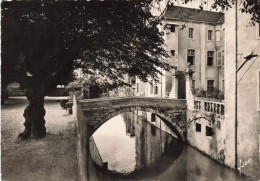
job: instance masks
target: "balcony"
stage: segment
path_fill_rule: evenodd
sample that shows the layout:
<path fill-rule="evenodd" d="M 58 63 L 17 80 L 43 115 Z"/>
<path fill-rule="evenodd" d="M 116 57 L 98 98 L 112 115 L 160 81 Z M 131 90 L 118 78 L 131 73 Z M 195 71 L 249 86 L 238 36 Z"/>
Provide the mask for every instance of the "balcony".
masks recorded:
<path fill-rule="evenodd" d="M 194 107 L 196 111 L 197 110 L 204 112 L 212 113 L 220 115 L 223 115 L 224 117 L 225 111 L 224 113 L 225 108 L 224 107 L 224 103 L 218 100 L 214 100 L 207 98 L 201 98 L 195 97 L 194 103 Z"/>

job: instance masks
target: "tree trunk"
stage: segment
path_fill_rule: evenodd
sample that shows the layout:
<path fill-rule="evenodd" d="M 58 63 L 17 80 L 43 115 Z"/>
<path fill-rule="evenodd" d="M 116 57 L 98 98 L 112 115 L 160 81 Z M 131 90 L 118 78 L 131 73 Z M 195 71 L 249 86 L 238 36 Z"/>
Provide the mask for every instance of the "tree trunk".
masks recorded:
<path fill-rule="evenodd" d="M 4 105 L 5 101 L 5 99 L 9 98 L 8 97 L 8 95 L 7 86 L 3 86 L 1 89 L 1 104 Z"/>
<path fill-rule="evenodd" d="M 33 138 L 41 138 L 46 135 L 45 121 L 44 118 L 45 114 L 44 103 L 44 94 L 34 90 L 35 91 L 28 91 L 26 92 L 26 96 L 29 102 L 29 105 L 25 108 L 23 116 L 25 117 L 25 123 L 24 121 L 25 130 L 23 133 L 19 134 L 19 136 L 18 137 L 22 139 Z"/>

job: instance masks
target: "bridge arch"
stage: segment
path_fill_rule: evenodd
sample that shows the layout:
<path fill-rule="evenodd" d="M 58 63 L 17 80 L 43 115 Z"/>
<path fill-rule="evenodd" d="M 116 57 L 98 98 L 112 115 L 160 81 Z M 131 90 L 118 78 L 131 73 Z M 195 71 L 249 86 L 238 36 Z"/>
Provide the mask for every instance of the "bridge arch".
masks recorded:
<path fill-rule="evenodd" d="M 153 113 L 162 118 L 167 125 L 171 128 L 176 131 L 182 141 L 186 141 L 186 129 L 187 131 L 186 118 L 187 104 L 186 100 L 176 99 L 157 98 L 145 97 L 127 97 L 105 98 L 94 99 L 84 100 L 77 100 L 75 94 L 73 97 L 73 110 L 74 118 L 76 122 L 77 136 L 77 151 L 80 177 L 84 180 L 86 180 L 89 174 L 89 171 L 87 165 L 90 159 L 88 159 L 90 155 L 89 150 L 89 138 L 97 129 L 111 118 L 122 113 L 136 111 L 143 111 Z"/>
<path fill-rule="evenodd" d="M 184 135 L 184 133 L 181 127 L 177 124 L 175 120 L 174 120 L 170 117 L 164 113 L 156 109 L 143 107 L 136 106 L 138 107 L 125 107 L 117 110 L 111 113 L 105 114 L 101 119 L 101 120 L 96 123 L 91 130 L 91 135 L 94 134 L 95 131 L 112 118 L 118 115 L 129 112 L 138 111 L 149 112 L 154 114 L 161 118 L 163 119 L 161 120 L 177 134 L 179 140 L 183 141 L 185 140 Z"/>

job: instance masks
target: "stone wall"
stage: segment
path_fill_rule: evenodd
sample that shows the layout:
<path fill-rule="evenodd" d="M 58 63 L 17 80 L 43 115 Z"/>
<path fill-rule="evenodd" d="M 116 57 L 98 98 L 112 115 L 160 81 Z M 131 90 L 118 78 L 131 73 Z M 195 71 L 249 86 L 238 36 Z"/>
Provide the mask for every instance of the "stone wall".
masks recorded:
<path fill-rule="evenodd" d="M 226 140 L 225 119 L 223 114 L 222 116 L 220 111 L 218 115 L 218 113 L 214 113 L 210 111 L 206 111 L 204 106 L 207 101 L 201 99 L 201 105 L 200 109 L 195 107 L 194 110 L 187 110 L 187 140 L 189 144 L 203 152 L 208 155 L 212 158 L 219 161 L 221 163 L 225 163 L 225 148 L 226 144 L 225 143 Z M 211 103 L 217 105 L 217 103 Z"/>
<path fill-rule="evenodd" d="M 221 101 L 212 100 L 205 98 L 197 98 L 195 97 L 191 88 L 192 75 L 193 71 L 189 67 L 186 71 L 186 86 L 187 112 L 187 143 L 196 148 L 202 152 L 208 155 L 212 158 L 220 162 L 221 163 L 226 164 L 226 155 L 225 151 L 226 147 L 226 123 L 224 113 L 225 115 L 224 108 L 224 103 Z"/>

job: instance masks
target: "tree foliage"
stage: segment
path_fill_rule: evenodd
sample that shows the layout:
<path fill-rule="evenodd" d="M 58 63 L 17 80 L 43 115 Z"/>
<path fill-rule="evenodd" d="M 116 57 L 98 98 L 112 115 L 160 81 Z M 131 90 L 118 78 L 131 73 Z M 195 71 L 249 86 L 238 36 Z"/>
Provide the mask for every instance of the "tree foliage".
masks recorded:
<path fill-rule="evenodd" d="M 158 20 L 151 15 L 150 8 L 150 2 L 131 3 L 121 2 L 56 2 L 48 1 L 46 2 L 6 2 L 2 4 L 2 50 L 3 52 L 2 57 L 3 63 L 9 63 L 13 66 L 2 66 L 14 68 L 15 78 L 27 88 L 33 85 L 37 85 L 39 80 L 46 83 L 40 88 L 46 92 L 71 72 L 73 64 L 83 68 L 84 72 L 91 73 L 95 70 L 99 70 L 100 73 L 114 80 L 126 73 L 139 76 L 142 80 L 147 80 L 147 77 L 155 78 L 159 71 L 154 67 L 157 66 L 169 70 L 170 66 L 162 59 L 168 56 L 162 47 L 163 43 L 162 34 L 157 28 Z"/>
<path fill-rule="evenodd" d="M 255 24 L 255 22 L 258 23 L 260 23 L 260 0 L 214 0 L 214 1 L 211 5 L 211 9 L 220 10 L 224 10 L 224 9 L 228 10 L 229 8 L 233 8 L 236 2 L 238 3 L 239 9 L 242 13 L 247 13 L 252 15 L 251 18 L 252 21 L 249 23 Z M 202 0 L 199 6 L 200 9 L 203 9 L 203 5 L 208 3 L 208 0 Z M 184 3 L 192 2 L 194 0 L 180 0 Z M 177 1 L 178 3 L 178 0 L 169 0 L 173 2 L 173 3 Z"/>
<path fill-rule="evenodd" d="M 165 50 L 163 49 L 164 41 L 162 37 L 163 33 L 159 31 L 157 27 L 159 20 L 151 14 L 152 0 L 146 1 L 135 1 L 131 2 L 119 1 L 108 2 L 64 1 L 42 1 L 34 2 L 30 1 L 12 2 L 2 2 L 2 63 L 3 76 L 5 80 L 11 75 L 12 79 L 20 83 L 26 90 L 26 96 L 30 103 L 24 114 L 26 131 L 20 136 L 25 138 L 31 135 L 38 137 L 44 136 L 46 131 L 44 126 L 45 122 L 43 118 L 45 113 L 43 100 L 48 91 L 54 87 L 59 83 L 66 81 L 71 74 L 74 68 L 81 67 L 84 73 L 94 73 L 97 69 L 102 76 L 108 77 L 113 83 L 122 81 L 123 75 L 137 76 L 144 81 L 148 81 L 149 78 L 156 79 L 159 72 L 158 67 L 168 70 L 171 68 L 165 60 L 168 56 Z"/>

